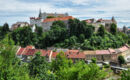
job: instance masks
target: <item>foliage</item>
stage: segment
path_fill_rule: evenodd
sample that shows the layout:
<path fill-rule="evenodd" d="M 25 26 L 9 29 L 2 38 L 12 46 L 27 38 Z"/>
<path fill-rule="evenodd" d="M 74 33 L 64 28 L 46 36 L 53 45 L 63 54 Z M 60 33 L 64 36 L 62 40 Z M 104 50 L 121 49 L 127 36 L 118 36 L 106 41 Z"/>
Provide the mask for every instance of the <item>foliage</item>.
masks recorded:
<path fill-rule="evenodd" d="M 47 18 L 55 18 L 55 16 L 47 16 Z"/>
<path fill-rule="evenodd" d="M 36 34 L 39 36 L 41 36 L 43 32 L 43 31 L 42 27 L 36 26 Z"/>
<path fill-rule="evenodd" d="M 30 72 L 30 76 L 35 77 L 33 78 L 38 78 L 40 80 L 44 80 L 42 79 L 47 80 L 54 80 L 54 75 L 53 74 L 49 69 L 49 65 L 45 58 L 43 56 L 39 56 L 42 54 L 40 52 L 36 53 L 35 59 L 34 57 L 29 65 L 29 68 L 28 68 Z"/>
<path fill-rule="evenodd" d="M 58 76 L 57 80 L 62 80 L 60 79 L 65 80 L 99 80 L 103 79 L 106 75 L 107 73 L 101 70 L 100 69 L 96 64 L 90 64 L 86 65 L 84 62 L 80 61 L 81 62 L 78 62 L 74 64 L 70 67 L 66 68 L 62 68 L 57 74 Z"/>
<path fill-rule="evenodd" d="M 117 25 L 113 23 L 110 28 L 110 32 L 114 35 L 118 34 L 117 33 Z"/>
<path fill-rule="evenodd" d="M 62 28 L 65 28 L 66 26 L 64 22 L 62 21 L 54 21 L 51 27 L 52 29 L 54 25 L 55 27 L 56 25 Z"/>
<path fill-rule="evenodd" d="M 121 78 L 121 80 L 130 80 L 130 69 L 126 70 L 128 71 L 122 71 Z"/>
<path fill-rule="evenodd" d="M 102 36 L 103 38 L 105 34 L 105 29 L 103 25 L 102 24 L 98 30 L 98 35 Z"/>
<path fill-rule="evenodd" d="M 4 35 L 8 35 L 6 34 L 10 32 L 8 23 L 6 23 L 1 27 L 0 28 L 0 40 L 1 40 L 6 36 Z"/>
<path fill-rule="evenodd" d="M 53 60 L 51 65 L 52 69 L 52 71 L 54 71 L 55 72 L 60 70 L 61 69 L 66 68 L 72 65 L 72 61 L 67 60 L 67 58 L 65 56 L 64 52 L 60 52 L 56 57 L 56 60 Z"/>
<path fill-rule="evenodd" d="M 13 40 L 14 40 L 16 45 L 18 44 L 19 45 L 24 46 L 24 47 L 28 45 L 32 45 L 37 43 L 37 36 L 34 32 L 33 34 L 32 31 L 30 27 L 21 27 L 13 31 L 11 35 Z"/>
<path fill-rule="evenodd" d="M 19 63 L 21 63 L 20 60 L 15 57 L 16 49 L 16 47 L 12 45 L 14 44 L 9 42 L 11 41 L 6 39 L 9 39 L 8 38 L 4 39 L 1 43 L 0 41 L 0 80 L 31 80 L 28 74 L 28 69 L 27 71 L 26 65 L 22 64 Z M 10 44 L 7 44 L 8 42 Z M 5 42 L 6 44 L 4 44 Z"/>
<path fill-rule="evenodd" d="M 123 56 L 119 55 L 121 56 L 118 56 L 118 61 L 120 65 L 125 64 L 125 60 Z"/>
<path fill-rule="evenodd" d="M 11 32 L 11 38 L 14 40 L 15 44 L 15 45 L 19 45 L 25 47 L 23 46 L 29 45 L 33 45 L 37 48 L 45 48 L 55 46 L 53 47 L 75 49 L 85 49 L 90 50 L 103 49 L 107 49 L 111 47 L 112 48 L 118 48 L 125 44 L 130 42 L 129 38 L 130 37 L 120 32 L 117 32 L 117 28 L 116 24 L 113 23 L 110 28 L 110 32 L 106 31 L 103 25 L 102 24 L 96 33 L 93 25 L 87 25 L 85 21 L 81 21 L 77 19 L 70 19 L 67 25 L 62 21 L 57 21 L 53 22 L 53 23 L 50 30 L 46 32 L 42 32 L 42 27 L 36 27 L 36 32 L 32 32 L 31 28 L 29 26 L 27 27 L 19 28 Z M 0 30 L 1 32 L 1 27 Z"/>
<path fill-rule="evenodd" d="M 105 68 L 109 68 L 111 66 L 109 64 L 105 64 L 104 67 Z"/>
<path fill-rule="evenodd" d="M 92 63 L 96 63 L 96 58 L 93 58 L 91 59 Z"/>

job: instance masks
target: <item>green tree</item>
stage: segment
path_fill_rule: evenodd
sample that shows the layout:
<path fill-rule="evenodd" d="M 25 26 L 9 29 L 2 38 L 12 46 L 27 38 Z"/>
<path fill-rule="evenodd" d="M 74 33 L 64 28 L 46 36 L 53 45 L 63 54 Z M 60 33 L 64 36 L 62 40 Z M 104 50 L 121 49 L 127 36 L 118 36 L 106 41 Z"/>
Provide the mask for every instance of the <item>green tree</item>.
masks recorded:
<path fill-rule="evenodd" d="M 92 63 L 96 63 L 96 58 L 93 58 L 91 59 Z"/>
<path fill-rule="evenodd" d="M 117 31 L 117 25 L 113 23 L 112 25 L 111 23 L 110 32 L 114 35 L 116 35 Z"/>
<path fill-rule="evenodd" d="M 122 71 L 121 78 L 121 80 L 130 80 L 130 69 L 126 71 Z"/>
<path fill-rule="evenodd" d="M 65 80 L 101 80 L 106 77 L 106 75 L 107 73 L 102 70 L 100 70 L 100 69 L 96 64 L 92 64 L 86 65 L 85 62 L 81 62 L 81 61 L 76 63 L 70 67 L 66 68 L 63 68 L 59 71 L 58 72 L 57 76 L 58 76 L 57 80 L 62 80 L 60 79 Z"/>
<path fill-rule="evenodd" d="M 32 31 L 30 27 L 21 27 L 13 31 L 11 35 L 13 40 L 14 40 L 15 44 L 17 45 L 17 44 L 24 47 L 28 45 L 32 45 L 37 43 L 37 35 L 34 34 L 36 33 L 32 33 Z"/>
<path fill-rule="evenodd" d="M 85 39 L 85 35 L 84 34 L 80 34 L 79 39 L 80 42 L 83 43 Z"/>
<path fill-rule="evenodd" d="M 62 28 L 66 28 L 66 26 L 64 22 L 62 21 L 54 21 L 51 27 L 52 29 L 54 25 L 57 25 Z"/>
<path fill-rule="evenodd" d="M 56 57 L 56 60 L 53 60 L 51 65 L 52 67 L 52 71 L 56 72 L 64 68 L 66 68 L 70 66 L 71 64 L 72 66 L 72 62 L 68 60 L 67 59 L 65 56 L 64 52 L 60 52 Z"/>
<path fill-rule="evenodd" d="M 40 80 L 54 80 L 55 79 L 52 72 L 50 71 L 49 70 L 49 66 L 48 62 L 46 61 L 45 57 L 41 56 L 40 57 L 41 53 L 39 52 L 37 52 L 36 55 L 31 61 L 29 65 L 29 69 L 28 67 L 30 74 L 31 77 L 38 78 Z M 49 73 L 48 75 L 48 70 L 49 72 Z"/>
<path fill-rule="evenodd" d="M 119 55 L 121 56 L 118 56 L 118 61 L 120 65 L 125 64 L 125 60 L 123 56 Z"/>
<path fill-rule="evenodd" d="M 9 28 L 8 22 L 7 24 L 6 22 L 3 26 L 3 29 L 2 29 L 5 34 L 10 31 Z"/>
<path fill-rule="evenodd" d="M 47 18 L 55 18 L 55 16 L 47 16 Z"/>
<path fill-rule="evenodd" d="M 88 25 L 87 29 L 86 27 L 86 32 L 85 37 L 88 38 L 89 38 L 93 35 L 94 31 L 94 26 L 90 25 Z"/>
<path fill-rule="evenodd" d="M 41 36 L 43 32 L 43 28 L 38 26 L 36 28 L 36 32 L 38 36 Z"/>
<path fill-rule="evenodd" d="M 0 40 L 2 40 L 5 36 L 5 34 L 6 36 L 8 32 L 10 32 L 8 23 L 5 23 L 4 25 L 0 27 Z"/>
<path fill-rule="evenodd" d="M 105 29 L 103 25 L 101 25 L 98 30 L 98 35 L 102 36 L 103 38 L 105 34 Z"/>
<path fill-rule="evenodd" d="M 19 59 L 15 56 L 16 51 L 16 47 L 12 44 L 14 43 L 11 43 L 11 39 L 10 41 L 7 37 L 6 39 L 2 40 L 2 42 L 0 42 L 0 80 L 31 80 L 28 74 L 28 69 L 27 71 L 26 65 L 22 64 L 19 63 L 21 63 Z"/>

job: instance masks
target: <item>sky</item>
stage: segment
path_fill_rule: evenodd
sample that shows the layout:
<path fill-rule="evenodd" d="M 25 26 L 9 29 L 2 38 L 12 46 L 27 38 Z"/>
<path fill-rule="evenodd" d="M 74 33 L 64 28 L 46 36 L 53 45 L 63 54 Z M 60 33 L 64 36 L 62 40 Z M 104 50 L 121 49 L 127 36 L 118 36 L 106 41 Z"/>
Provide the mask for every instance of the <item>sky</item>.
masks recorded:
<path fill-rule="evenodd" d="M 130 26 L 130 5 L 129 0 L 0 0 L 0 6 L 1 4 L 0 11 L 0 25 L 2 25 L 6 22 L 9 23 L 10 26 L 18 21 L 25 21 L 29 22 L 30 17 L 37 17 L 39 13 L 39 9 L 41 8 L 42 12 L 55 13 L 53 12 L 60 13 L 65 13 L 67 12 L 68 14 L 81 20 L 92 18 L 98 19 L 101 18 L 107 19 L 111 19 L 112 16 L 114 16 L 118 23 L 118 27 L 123 27 L 124 25 L 129 26 Z"/>

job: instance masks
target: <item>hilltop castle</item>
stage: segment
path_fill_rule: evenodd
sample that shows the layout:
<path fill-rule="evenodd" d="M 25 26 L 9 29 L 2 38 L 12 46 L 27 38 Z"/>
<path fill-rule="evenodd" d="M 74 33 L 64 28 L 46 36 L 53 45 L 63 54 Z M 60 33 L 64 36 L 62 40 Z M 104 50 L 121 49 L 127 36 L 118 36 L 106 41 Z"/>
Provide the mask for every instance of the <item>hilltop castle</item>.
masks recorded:
<path fill-rule="evenodd" d="M 57 13 L 45 13 L 47 12 L 42 13 L 40 9 L 39 11 L 39 13 L 38 17 L 30 17 L 30 25 L 35 26 L 33 25 L 41 26 L 43 29 L 43 31 L 47 31 L 50 29 L 50 25 L 51 27 L 53 23 L 55 21 L 61 20 L 62 21 L 67 25 L 69 19 L 73 19 L 73 17 L 68 15 L 68 13 L 61 14 Z"/>

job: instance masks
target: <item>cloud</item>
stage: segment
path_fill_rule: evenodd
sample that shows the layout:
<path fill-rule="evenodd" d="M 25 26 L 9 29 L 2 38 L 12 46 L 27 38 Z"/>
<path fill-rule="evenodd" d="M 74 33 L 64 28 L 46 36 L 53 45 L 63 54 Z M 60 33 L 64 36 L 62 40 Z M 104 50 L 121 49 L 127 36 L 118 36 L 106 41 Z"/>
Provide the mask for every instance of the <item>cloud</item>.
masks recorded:
<path fill-rule="evenodd" d="M 0 3 L 1 6 L 2 4 L 2 7 L 0 7 L 0 11 L 9 11 L 13 12 L 14 10 L 14 12 L 19 11 L 36 11 L 40 8 L 42 8 L 44 11 L 51 12 L 55 11 L 60 12 L 64 12 L 71 11 L 71 9 L 69 8 L 61 8 L 57 9 L 57 7 L 53 5 L 48 2 L 49 3 L 42 2 L 32 3 L 22 2 L 19 0 L 1 0 Z"/>
<path fill-rule="evenodd" d="M 1 23 L 0 24 L 4 23 L 4 22 L 9 20 L 10 24 L 12 24 L 12 23 L 20 20 L 21 18 L 21 21 L 26 20 L 24 21 L 29 21 L 29 17 L 33 16 L 37 16 L 38 14 L 39 8 L 41 8 L 43 12 L 52 12 L 63 13 L 67 12 L 71 15 L 78 18 L 82 19 L 89 18 L 109 18 L 109 19 L 113 16 L 115 16 L 120 25 L 120 21 L 122 23 L 123 23 L 123 21 L 127 21 L 127 25 L 130 25 L 129 21 L 130 19 L 130 9 L 129 0 L 0 0 L 0 5 L 3 7 L 0 7 L 0 18 L 3 20 L 0 20 Z M 15 17 L 17 18 L 14 18 Z M 122 20 L 122 22 L 121 21 Z"/>

